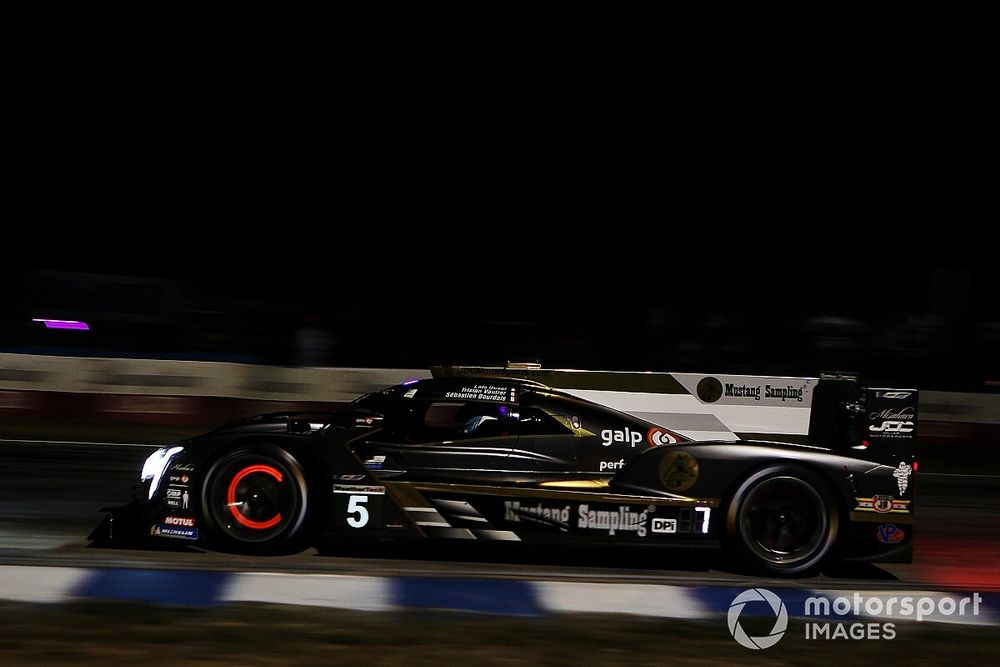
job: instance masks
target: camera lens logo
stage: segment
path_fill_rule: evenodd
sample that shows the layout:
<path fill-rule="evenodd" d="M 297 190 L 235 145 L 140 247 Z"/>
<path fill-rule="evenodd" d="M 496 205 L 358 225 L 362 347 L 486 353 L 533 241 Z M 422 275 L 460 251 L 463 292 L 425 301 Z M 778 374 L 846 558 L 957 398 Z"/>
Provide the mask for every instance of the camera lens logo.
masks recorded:
<path fill-rule="evenodd" d="M 788 615 L 785 605 L 777 595 L 766 589 L 757 588 L 746 590 L 738 595 L 732 602 L 728 612 L 728 625 L 731 635 L 740 645 L 753 650 L 766 649 L 776 644 L 783 636 L 788 626 Z M 776 617 L 775 623 L 768 635 L 753 637 L 748 636 L 739 622 L 740 616 L 747 602 L 764 602 L 768 604 Z"/>

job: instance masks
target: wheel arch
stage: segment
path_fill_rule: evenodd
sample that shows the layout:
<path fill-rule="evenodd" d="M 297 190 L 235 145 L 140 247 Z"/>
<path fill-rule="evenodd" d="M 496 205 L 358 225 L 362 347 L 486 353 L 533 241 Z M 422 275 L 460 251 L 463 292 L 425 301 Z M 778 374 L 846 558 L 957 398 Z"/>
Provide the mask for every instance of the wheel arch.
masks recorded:
<path fill-rule="evenodd" d="M 736 506 L 733 501 L 737 492 L 744 483 L 753 476 L 770 468 L 781 466 L 804 469 L 813 476 L 821 480 L 835 502 L 841 527 L 840 533 L 843 534 L 843 525 L 849 516 L 849 500 L 845 492 L 846 480 L 843 486 L 837 483 L 828 469 L 819 464 L 798 458 L 775 457 L 749 467 L 733 478 L 720 498 L 720 509 L 725 512 L 723 525 L 723 537 L 727 538 L 733 535 L 736 510 Z"/>
<path fill-rule="evenodd" d="M 314 529 L 325 513 L 325 505 L 321 491 L 324 487 L 317 457 L 311 453 L 309 447 L 291 438 L 274 437 L 273 433 L 236 438 L 219 444 L 203 455 L 200 466 L 202 471 L 197 478 L 198 515 L 208 529 L 212 541 L 233 547 L 233 539 L 220 536 L 222 531 L 216 522 L 209 505 L 209 497 L 214 477 L 221 466 L 230 464 L 227 458 L 242 451 L 278 459 L 294 475 L 301 478 L 299 482 L 305 489 L 303 500 L 304 506 L 301 517 L 289 531 L 290 541 L 297 545 L 303 540 L 311 542 L 314 536 Z M 267 549 L 267 542 L 261 542 L 259 548 Z"/>
<path fill-rule="evenodd" d="M 797 575 L 815 570 L 831 559 L 839 556 L 848 533 L 847 524 L 850 516 L 844 490 L 838 487 L 835 477 L 827 467 L 799 459 L 776 457 L 753 466 L 734 479 L 721 499 L 720 509 L 724 514 L 720 523 L 720 541 L 734 564 L 742 567 L 744 562 L 751 570 L 779 576 Z M 828 527 L 825 545 L 815 558 L 811 557 L 804 563 L 781 566 L 759 560 L 749 554 L 749 548 L 744 542 L 738 522 L 743 500 L 750 495 L 758 484 L 747 484 L 759 476 L 761 482 L 780 476 L 785 473 L 815 488 L 820 497 L 826 499 L 829 506 L 827 510 L 831 523 Z M 744 561 L 742 557 L 752 557 L 751 561 Z"/>

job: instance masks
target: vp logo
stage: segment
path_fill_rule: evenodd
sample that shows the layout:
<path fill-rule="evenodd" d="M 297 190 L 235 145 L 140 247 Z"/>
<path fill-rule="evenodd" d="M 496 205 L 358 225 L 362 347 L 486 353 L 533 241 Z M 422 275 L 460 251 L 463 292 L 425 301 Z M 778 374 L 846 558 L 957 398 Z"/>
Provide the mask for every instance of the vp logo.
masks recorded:
<path fill-rule="evenodd" d="M 753 650 L 766 649 L 776 644 L 783 636 L 788 626 L 788 615 L 785 605 L 777 595 L 767 589 L 756 588 L 746 590 L 738 595 L 732 602 L 728 612 L 728 625 L 730 633 L 740 645 Z M 766 602 L 770 607 L 776 618 L 774 625 L 768 635 L 753 637 L 748 636 L 740 624 L 740 616 L 747 602 Z"/>

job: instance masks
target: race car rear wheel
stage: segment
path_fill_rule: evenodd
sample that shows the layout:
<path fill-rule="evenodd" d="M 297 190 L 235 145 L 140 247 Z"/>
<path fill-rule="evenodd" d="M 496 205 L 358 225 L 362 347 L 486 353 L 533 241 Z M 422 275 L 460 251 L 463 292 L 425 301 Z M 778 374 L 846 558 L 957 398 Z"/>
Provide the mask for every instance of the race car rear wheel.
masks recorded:
<path fill-rule="evenodd" d="M 836 541 L 839 525 L 839 513 L 826 483 L 809 470 L 793 465 L 780 465 L 763 469 L 748 477 L 737 489 L 730 504 L 727 527 L 738 552 L 755 569 L 773 574 L 797 574 L 817 567 L 828 554 Z"/>
<path fill-rule="evenodd" d="M 308 491 L 305 476 L 297 460 L 289 452 L 277 447 L 260 445 L 229 452 L 217 460 L 210 470 L 203 488 L 202 506 L 212 537 L 223 546 L 238 550 L 264 551 L 286 549 L 296 545 L 303 533 L 308 513 Z"/>

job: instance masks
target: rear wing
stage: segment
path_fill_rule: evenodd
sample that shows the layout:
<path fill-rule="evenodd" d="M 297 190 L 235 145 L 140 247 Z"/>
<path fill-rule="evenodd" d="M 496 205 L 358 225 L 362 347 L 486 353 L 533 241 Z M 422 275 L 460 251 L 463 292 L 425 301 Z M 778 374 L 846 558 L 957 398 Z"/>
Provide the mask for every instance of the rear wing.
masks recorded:
<path fill-rule="evenodd" d="M 810 419 L 809 443 L 847 452 L 855 452 L 858 457 L 894 465 L 901 461 L 910 461 L 915 457 L 919 402 L 919 390 L 860 386 L 854 378 L 841 376 L 822 376 L 818 384 Z"/>
<path fill-rule="evenodd" d="M 620 410 L 698 441 L 721 440 L 763 440 L 826 447 L 851 456 L 889 463 L 912 459 L 917 428 L 918 392 L 914 389 L 865 388 L 853 376 L 841 375 L 810 377 L 762 376 L 685 373 L 589 371 L 518 366 L 509 367 L 443 366 L 431 368 L 434 377 L 507 377 L 535 380 L 558 390 Z"/>

